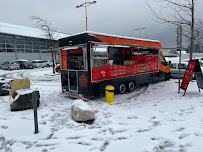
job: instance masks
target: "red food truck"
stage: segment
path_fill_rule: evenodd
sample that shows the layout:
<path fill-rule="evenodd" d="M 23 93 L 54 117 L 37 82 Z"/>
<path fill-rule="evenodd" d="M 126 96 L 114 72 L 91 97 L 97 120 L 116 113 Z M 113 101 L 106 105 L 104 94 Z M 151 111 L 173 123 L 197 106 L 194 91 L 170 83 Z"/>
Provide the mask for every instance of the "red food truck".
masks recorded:
<path fill-rule="evenodd" d="M 104 94 L 106 85 L 112 85 L 115 87 L 115 91 L 119 93 L 124 93 L 127 91 L 133 91 L 137 85 L 170 79 L 170 68 L 167 63 L 161 51 L 162 47 L 159 41 L 150 40 L 134 38 L 119 36 L 90 32 L 86 32 L 74 35 L 58 40 L 61 54 L 61 74 L 62 92 L 67 94 L 72 97 L 87 99 L 91 99 L 97 95 Z"/>

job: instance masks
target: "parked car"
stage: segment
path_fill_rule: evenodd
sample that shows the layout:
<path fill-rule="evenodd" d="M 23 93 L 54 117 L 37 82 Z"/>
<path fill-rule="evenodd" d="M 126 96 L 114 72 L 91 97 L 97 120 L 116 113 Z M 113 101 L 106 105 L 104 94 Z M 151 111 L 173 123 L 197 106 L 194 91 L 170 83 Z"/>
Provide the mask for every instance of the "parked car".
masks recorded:
<path fill-rule="evenodd" d="M 53 62 L 49 60 L 45 60 L 43 61 L 45 68 L 47 66 L 48 67 L 53 66 Z"/>
<path fill-rule="evenodd" d="M 20 69 L 33 69 L 33 66 L 27 61 L 29 60 L 22 59 L 18 59 L 20 60 L 16 60 L 16 64 L 17 62 L 20 66 Z"/>
<path fill-rule="evenodd" d="M 171 63 L 170 65 L 171 73 L 171 77 L 174 78 L 179 78 L 179 63 Z M 181 65 L 180 77 L 181 79 L 184 78 L 184 75 L 187 68 L 188 62 L 182 62 Z M 192 77 L 193 79 L 194 77 L 194 73 Z"/>
<path fill-rule="evenodd" d="M 32 60 L 31 64 L 36 68 L 40 67 L 44 68 L 44 64 L 42 60 Z"/>
<path fill-rule="evenodd" d="M 60 72 L 60 65 L 56 66 L 55 70 L 56 72 Z"/>
<path fill-rule="evenodd" d="M 27 64 L 27 69 L 33 69 L 34 67 L 29 61 Z"/>
<path fill-rule="evenodd" d="M 13 70 L 20 69 L 19 63 L 18 65 L 16 62 L 5 62 L 1 64 L 0 67 L 2 69 Z"/>

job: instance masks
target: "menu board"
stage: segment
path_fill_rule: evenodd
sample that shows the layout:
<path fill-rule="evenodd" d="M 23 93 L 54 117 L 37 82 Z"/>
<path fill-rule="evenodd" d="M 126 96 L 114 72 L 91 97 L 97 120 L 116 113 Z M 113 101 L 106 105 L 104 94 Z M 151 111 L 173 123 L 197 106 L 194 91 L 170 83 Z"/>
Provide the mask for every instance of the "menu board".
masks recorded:
<path fill-rule="evenodd" d="M 120 77 L 133 75 L 145 73 L 155 72 L 159 71 L 158 64 L 158 55 L 146 56 L 142 56 L 142 55 L 137 57 L 137 62 L 136 64 L 122 65 L 109 66 L 97 67 L 92 67 L 92 80 L 93 82 L 98 81 L 115 78 Z"/>
<path fill-rule="evenodd" d="M 187 67 L 183 80 L 180 88 L 184 90 L 186 90 L 188 86 L 190 79 L 194 70 L 196 64 L 196 60 L 190 60 Z"/>

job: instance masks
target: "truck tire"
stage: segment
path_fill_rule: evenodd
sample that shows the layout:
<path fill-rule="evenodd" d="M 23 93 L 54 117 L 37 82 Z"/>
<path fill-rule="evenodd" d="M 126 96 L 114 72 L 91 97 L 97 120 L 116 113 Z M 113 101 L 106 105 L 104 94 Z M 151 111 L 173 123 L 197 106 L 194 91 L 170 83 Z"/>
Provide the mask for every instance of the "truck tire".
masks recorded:
<path fill-rule="evenodd" d="M 123 94 L 124 93 L 126 92 L 126 85 L 123 83 L 120 84 L 118 90 L 119 88 L 119 93 Z"/>
<path fill-rule="evenodd" d="M 128 89 L 131 93 L 135 88 L 135 83 L 132 81 L 128 83 Z"/>
<path fill-rule="evenodd" d="M 169 73 L 167 73 L 165 77 L 165 81 L 170 80 L 171 76 L 171 75 L 170 71 Z"/>

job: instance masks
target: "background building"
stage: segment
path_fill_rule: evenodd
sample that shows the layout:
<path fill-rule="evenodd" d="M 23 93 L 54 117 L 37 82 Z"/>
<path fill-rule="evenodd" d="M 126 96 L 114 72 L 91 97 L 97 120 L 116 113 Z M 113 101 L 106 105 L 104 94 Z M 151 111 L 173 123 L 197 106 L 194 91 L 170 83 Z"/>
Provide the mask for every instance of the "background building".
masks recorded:
<path fill-rule="evenodd" d="M 51 54 L 50 52 L 42 51 L 42 52 L 39 50 L 45 50 L 49 48 L 49 44 L 48 41 L 49 41 L 46 37 L 42 36 L 42 34 L 38 29 L 22 26 L 5 23 L 0 22 L 0 64 L 6 61 L 14 61 L 18 59 L 26 59 L 30 61 L 36 59 L 47 60 L 51 60 Z M 58 39 L 63 37 L 67 37 L 69 35 L 67 34 L 59 33 L 55 33 L 56 35 L 56 39 L 54 42 L 54 47 L 58 47 Z"/>

